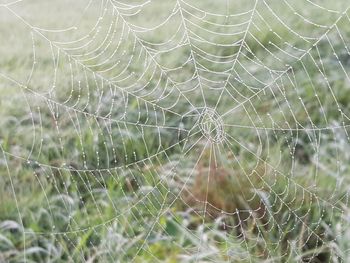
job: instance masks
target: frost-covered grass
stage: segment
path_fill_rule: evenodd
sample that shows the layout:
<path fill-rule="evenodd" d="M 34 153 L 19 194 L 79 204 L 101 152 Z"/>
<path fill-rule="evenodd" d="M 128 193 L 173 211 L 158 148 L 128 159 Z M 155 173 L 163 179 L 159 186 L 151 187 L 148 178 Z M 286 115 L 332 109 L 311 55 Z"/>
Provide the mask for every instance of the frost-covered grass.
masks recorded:
<path fill-rule="evenodd" d="M 262 64 L 269 68 L 275 66 L 283 71 L 286 63 L 293 67 L 277 81 L 275 86 L 223 119 L 227 140 L 219 146 L 209 144 L 195 130 L 192 116 L 185 113 L 193 110 L 183 97 L 174 108 L 183 118 L 162 111 L 133 96 L 134 91 L 144 99 L 164 108 L 174 104 L 176 98 L 171 95 L 159 105 L 153 94 L 147 94 L 157 83 L 151 82 L 138 94 L 139 87 L 116 93 L 109 89 L 105 92 L 93 73 L 103 72 L 103 67 L 95 64 L 109 57 L 96 46 L 96 58 L 85 61 L 73 47 L 59 42 L 80 38 L 92 28 L 101 11 L 95 2 L 83 12 L 86 1 L 57 1 L 53 4 L 40 1 L 20 1 L 10 7 L 13 13 L 0 2 L 0 262 L 177 262 L 308 262 L 347 262 L 350 258 L 349 209 L 347 197 L 350 165 L 348 128 L 340 126 L 350 122 L 346 118 L 350 113 L 349 83 L 344 74 L 350 70 L 349 56 L 341 39 L 331 30 L 332 50 L 325 37 L 317 42 L 317 48 L 310 51 L 311 55 L 297 61 L 276 48 L 271 48 L 271 42 L 279 46 L 279 36 L 287 39 L 298 49 L 309 50 L 314 40 L 307 44 L 266 12 L 260 15 L 271 21 L 271 31 L 259 18 L 251 31 L 262 45 L 249 35 L 245 40 L 250 49 L 242 53 L 242 65 L 254 73 L 254 77 L 269 80 L 277 77 L 249 60 L 263 59 Z M 142 16 L 125 18 L 128 23 L 145 26 L 157 25 L 172 12 L 175 1 L 154 1 Z M 327 29 L 320 27 L 315 29 L 300 22 L 300 17 L 288 15 L 282 1 L 267 1 L 292 28 L 305 36 L 319 38 Z M 249 9 L 254 1 L 219 2 L 216 7 L 209 1 L 189 1 L 204 9 L 219 12 Z M 189 49 L 157 57 L 160 65 L 178 65 L 189 55 Z M 317 23 L 332 25 L 340 14 L 317 9 L 310 15 Z M 225 92 L 217 111 L 224 114 L 238 104 Z M 141 39 L 158 42 L 170 34 L 166 29 L 152 34 L 139 34 Z M 239 100 L 255 92 L 232 78 Z M 132 40 L 121 43 L 124 54 L 118 58 L 125 63 L 134 51 Z M 202 103 L 200 90 L 189 91 L 181 87 L 191 102 L 197 105 Z M 348 0 L 323 3 L 328 9 L 344 11 Z M 340 21 L 337 28 L 349 43 L 350 30 L 349 21 Z M 179 81 L 191 75 L 193 69 L 186 66 L 178 73 L 172 73 L 170 77 Z M 151 77 L 141 61 L 130 66 L 136 77 L 144 74 Z M 257 82 L 241 67 L 237 67 L 237 74 L 253 87 Z M 216 104 L 215 90 L 208 90 L 208 104 Z M 35 25 L 47 29 L 60 29 L 80 25 L 65 31 L 36 30 Z M 301 9 L 308 0 L 293 1 L 293 7 Z M 101 35 L 107 32 L 111 21 L 108 15 Z M 234 50 L 226 49 L 219 50 L 218 55 L 231 54 Z M 211 63 L 198 59 L 199 63 L 209 67 Z M 178 127 L 182 129 L 167 129 L 161 126 Z M 213 47 L 209 52 L 217 53 L 217 47 Z M 140 128 L 140 123 L 147 123 L 148 127 Z M 276 65 L 276 57 L 282 60 Z M 125 85 L 136 80 L 131 78 Z M 167 80 L 160 79 L 163 86 Z M 213 37 L 212 42 L 221 41 Z"/>

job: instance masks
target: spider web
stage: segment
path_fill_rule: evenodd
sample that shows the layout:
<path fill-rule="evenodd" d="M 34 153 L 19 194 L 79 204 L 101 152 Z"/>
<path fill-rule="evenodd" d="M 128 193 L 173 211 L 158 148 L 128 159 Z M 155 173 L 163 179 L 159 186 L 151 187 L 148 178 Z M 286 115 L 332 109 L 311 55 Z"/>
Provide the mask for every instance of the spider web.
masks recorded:
<path fill-rule="evenodd" d="M 346 103 L 349 84 L 349 14 L 347 1 L 332 3 L 308 0 L 292 1 L 196 1 L 192 0 L 156 1 L 58 1 L 54 3 L 21 0 L 0 2 L 2 42 L 0 53 L 4 58 L 0 68 L 1 103 L 13 107 L 11 112 L 2 113 L 2 140 L 10 142 L 1 144 L 2 158 L 18 215 L 18 225 L 2 224 L 3 230 L 18 228 L 23 236 L 24 246 L 22 255 L 25 261 L 35 252 L 32 248 L 37 235 L 43 240 L 53 240 L 63 248 L 68 243 L 73 254 L 64 256 L 70 261 L 77 256 L 82 260 L 121 261 L 140 261 L 139 255 L 146 255 L 154 263 L 162 260 L 157 253 L 155 244 L 171 244 L 170 250 L 178 252 L 180 262 L 244 262 L 290 260 L 311 262 L 326 250 L 335 259 L 345 260 L 346 253 L 335 248 L 347 227 L 348 192 L 346 175 L 349 158 L 349 110 Z M 27 224 L 27 213 L 47 231 L 38 231 Z M 62 251 L 46 247 L 46 258 L 59 258 Z M 94 253 L 88 256 L 79 243 L 87 238 Z M 35 178 L 24 190 L 18 182 Z M 32 197 L 41 203 L 36 209 L 31 201 Z M 175 239 L 179 232 L 184 238 Z M 14 54 L 21 58 L 13 61 Z"/>

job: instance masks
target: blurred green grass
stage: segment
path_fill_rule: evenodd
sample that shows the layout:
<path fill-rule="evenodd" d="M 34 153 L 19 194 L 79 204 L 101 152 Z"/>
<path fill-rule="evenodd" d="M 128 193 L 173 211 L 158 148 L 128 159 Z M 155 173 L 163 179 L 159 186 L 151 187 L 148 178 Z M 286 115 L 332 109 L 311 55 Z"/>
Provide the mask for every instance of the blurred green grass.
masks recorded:
<path fill-rule="evenodd" d="M 278 46 L 282 44 L 274 32 L 287 39 L 297 48 L 309 49 L 313 44 L 308 45 L 266 12 L 260 16 L 271 20 L 272 30 L 258 17 L 256 22 L 259 27 L 251 30 L 262 46 L 250 35 L 246 40 L 248 48 L 243 54 L 241 64 L 253 71 L 256 78 L 271 80 L 271 75 L 263 67 L 257 68 L 249 59 L 263 59 L 263 65 L 284 69 L 284 64 L 292 64 L 293 74 L 284 74 L 279 84 L 285 89 L 276 100 L 272 91 L 226 118 L 226 132 L 230 137 L 244 140 L 245 149 L 240 143 L 226 144 L 222 148 L 230 157 L 215 149 L 207 150 L 217 155 L 226 180 L 212 183 L 209 196 L 206 182 L 212 156 L 207 152 L 196 166 L 203 142 L 199 141 L 199 147 L 191 140 L 199 135 L 188 132 L 195 122 L 185 114 L 193 109 L 185 100 L 176 103 L 176 111 L 185 117 L 163 112 L 149 101 L 163 108 L 173 105 L 177 97 L 169 91 L 169 98 L 158 102 L 155 97 L 160 93 L 147 93 L 158 85 L 155 81 L 148 82 L 140 98 L 134 97 L 140 86 L 117 94 L 111 88 L 102 93 L 102 85 L 93 74 L 86 74 L 88 67 L 93 73 L 106 68 L 97 64 L 110 56 L 97 48 L 89 60 L 78 57 L 79 63 L 74 63 L 69 55 L 79 55 L 72 46 L 60 45 L 60 34 L 31 30 L 4 7 L 0 7 L 1 24 L 0 32 L 5 40 L 0 49 L 0 93 L 1 182 L 0 189 L 0 261 L 9 262 L 47 262 L 157 262 L 302 262 L 311 256 L 310 262 L 346 262 L 349 258 L 348 208 L 347 193 L 349 162 L 349 142 L 347 138 L 348 128 L 306 133 L 301 128 L 340 126 L 349 112 L 348 84 L 337 62 L 349 70 L 348 56 L 339 37 L 331 38 L 337 53 L 343 52 L 338 60 L 334 58 L 333 51 L 326 40 L 320 41 L 311 54 L 299 61 L 285 55 L 282 50 L 271 48 L 272 55 L 265 48 L 273 43 Z M 98 4 L 87 10 L 79 21 L 75 13 L 82 6 L 79 0 L 69 10 L 67 1 L 57 2 L 58 12 L 47 3 L 25 1 L 12 8 L 34 25 L 44 23 L 46 28 L 61 28 L 78 20 L 79 29 L 64 32 L 65 41 L 78 38 L 88 32 L 99 16 Z M 146 26 L 156 25 L 172 12 L 172 1 L 155 1 L 142 15 L 128 18 L 128 22 Z M 242 217 L 220 215 L 203 215 L 203 203 L 195 199 L 193 204 L 179 193 L 189 174 L 189 192 L 208 199 L 209 204 L 230 214 L 240 208 Z M 325 29 L 307 26 L 297 17 L 289 16 L 279 0 L 270 3 L 293 28 L 312 37 L 319 37 Z M 182 64 L 191 50 L 180 50 L 157 57 L 159 64 L 171 66 Z M 256 199 L 262 200 L 269 210 L 268 219 L 245 215 L 246 210 L 254 211 Z M 338 15 L 320 10 L 310 15 L 320 23 L 332 25 Z M 128 71 L 148 79 L 152 77 L 152 71 L 145 70 L 141 59 L 129 66 Z M 133 39 L 125 37 L 122 48 L 126 55 L 118 57 L 122 66 L 134 52 Z M 154 33 L 142 35 L 141 39 L 157 42 L 172 34 L 165 28 Z M 344 115 L 340 114 L 323 77 L 312 58 L 321 64 Z M 194 105 L 202 105 L 198 89 L 191 93 L 191 86 L 180 87 Z M 186 66 L 170 76 L 177 81 L 185 80 L 192 75 L 193 68 Z M 217 110 L 223 113 L 236 106 L 226 93 Z M 242 96 L 249 97 L 255 92 L 233 79 L 232 83 Z M 242 67 L 237 67 L 237 75 L 253 86 L 257 83 Z M 248 9 L 251 3 L 242 1 L 230 5 L 229 13 Z M 232 54 L 236 49 L 213 48 L 207 51 L 223 55 Z M 342 11 L 348 1 L 337 1 L 328 8 Z M 339 21 L 339 28 L 349 38 L 348 21 Z M 291 163 L 291 141 L 298 144 L 298 152 Z M 35 46 L 36 65 L 29 83 L 28 78 L 32 70 L 33 42 Z M 111 16 L 107 16 L 101 35 L 105 35 L 111 23 Z M 208 90 L 208 103 L 216 104 L 215 91 Z M 209 35 L 211 41 L 224 43 L 232 40 Z M 214 9 L 208 0 L 197 4 L 206 10 Z M 289 131 L 285 123 L 298 124 L 300 130 Z M 163 125 L 174 127 L 184 126 L 183 130 L 159 129 Z M 220 2 L 217 12 L 227 12 L 227 5 Z M 302 9 L 306 1 L 295 1 L 294 6 Z M 242 127 L 252 125 L 251 116 L 260 129 Z M 144 130 L 133 124 L 146 122 L 148 126 Z M 197 59 L 206 67 L 213 67 L 208 61 Z M 281 64 L 277 66 L 273 55 L 282 58 Z M 314 94 L 322 101 L 323 114 Z M 128 79 L 122 84 L 127 86 L 136 79 Z M 167 80 L 160 74 L 160 81 L 164 86 Z M 85 88 L 71 88 L 71 76 L 76 86 Z M 275 127 L 279 127 L 267 133 L 263 128 Z M 237 221 L 245 221 L 244 226 L 236 227 Z M 103 75 L 107 79 L 113 77 L 114 72 Z M 56 66 L 52 61 L 57 59 L 58 54 L 62 54 Z M 20 41 L 12 35 L 20 35 Z M 185 136 L 193 136 L 188 142 Z M 176 16 L 174 24 L 180 21 Z M 49 42 L 42 35 L 54 41 Z M 161 14 L 156 19 L 154 13 Z M 295 76 L 296 82 L 290 81 Z"/>

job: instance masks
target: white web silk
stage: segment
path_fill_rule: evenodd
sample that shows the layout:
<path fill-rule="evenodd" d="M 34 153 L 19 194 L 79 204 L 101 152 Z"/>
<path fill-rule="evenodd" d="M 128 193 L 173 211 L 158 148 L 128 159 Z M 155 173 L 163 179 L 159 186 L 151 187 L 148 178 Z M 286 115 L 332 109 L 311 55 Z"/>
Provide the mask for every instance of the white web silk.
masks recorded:
<path fill-rule="evenodd" d="M 156 261 L 161 261 L 150 248 L 155 243 L 168 239 L 184 261 L 250 261 L 292 257 L 303 258 L 302 248 L 312 243 L 317 247 L 327 247 L 336 258 L 344 257 L 332 248 L 341 234 L 329 236 L 327 228 L 345 228 L 348 207 L 347 172 L 350 114 L 346 104 L 346 91 L 349 87 L 350 38 L 346 28 L 350 26 L 348 6 L 345 0 L 331 6 L 320 1 L 300 0 L 267 1 L 263 0 L 241 1 L 201 1 L 187 0 L 165 1 L 77 1 L 73 5 L 68 1 L 57 2 L 57 11 L 43 3 L 20 0 L 0 3 L 0 10 L 7 21 L 0 29 L 7 28 L 9 35 L 18 27 L 14 42 L 25 47 L 16 49 L 10 37 L 3 40 L 14 50 L 12 54 L 5 55 L 8 46 L 0 50 L 6 59 L 17 53 L 24 58 L 17 71 L 0 65 L 0 90 L 12 89 L 11 98 L 18 100 L 20 122 L 11 136 L 20 138 L 8 145 L 0 146 L 16 203 L 25 246 L 34 234 L 54 239 L 59 243 L 67 242 L 80 254 L 79 239 L 87 233 L 113 239 L 117 243 L 102 242 L 89 244 L 109 260 L 135 260 L 141 254 L 146 254 Z M 17 186 L 17 165 L 29 172 L 41 194 L 42 206 L 46 208 L 45 221 L 47 232 L 36 231 L 25 224 Z M 224 170 L 240 187 L 232 192 L 214 189 L 227 200 L 243 198 L 241 205 L 227 208 L 210 200 L 214 177 Z M 163 220 L 171 220 L 191 242 L 191 246 L 174 239 Z M 204 185 L 204 200 L 192 191 L 199 177 Z M 189 214 L 200 219 L 194 229 L 185 223 Z M 339 218 L 339 226 L 325 225 L 333 217 Z M 315 248 L 307 257 L 314 257 L 320 252 Z M 75 216 L 75 209 L 79 209 L 85 218 Z M 208 213 L 214 223 L 207 224 Z M 332 181 L 324 185 L 324 177 Z M 3 118 L 10 123 L 10 114 Z M 180 205 L 184 210 L 172 209 Z M 58 214 L 58 206 L 64 213 Z M 234 223 L 226 223 L 234 217 Z M 289 248 L 281 248 L 283 242 Z M 253 230 L 246 226 L 256 225 Z"/>

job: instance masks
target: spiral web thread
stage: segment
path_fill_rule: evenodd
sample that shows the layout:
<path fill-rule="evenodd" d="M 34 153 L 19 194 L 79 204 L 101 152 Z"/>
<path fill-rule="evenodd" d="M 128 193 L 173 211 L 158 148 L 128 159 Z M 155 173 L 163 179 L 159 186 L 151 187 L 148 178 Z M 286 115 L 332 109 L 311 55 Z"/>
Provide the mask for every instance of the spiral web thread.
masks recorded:
<path fill-rule="evenodd" d="M 0 68 L 1 90 L 11 90 L 10 97 L 16 103 L 21 120 L 11 135 L 20 137 L 10 145 L 2 145 L 3 161 L 17 207 L 24 243 L 28 245 L 33 235 L 68 243 L 85 258 L 77 240 L 87 233 L 99 235 L 101 227 L 106 236 L 114 236 L 117 243 L 101 241 L 96 248 L 100 256 L 114 262 L 124 257 L 134 261 L 141 254 L 147 254 L 156 262 L 160 260 L 150 248 L 154 243 L 169 239 L 184 261 L 252 261 L 292 257 L 306 260 L 318 256 L 317 248 L 305 257 L 301 251 L 311 243 L 315 246 L 329 249 L 334 257 L 343 259 L 344 255 L 333 249 L 346 225 L 348 198 L 345 175 L 347 170 L 349 139 L 348 133 L 349 113 L 344 101 L 349 84 L 349 35 L 350 17 L 346 1 L 339 1 L 332 6 L 321 1 L 301 0 L 263 1 L 183 1 L 96 1 L 58 2 L 56 10 L 44 3 L 22 0 L 0 3 L 0 9 L 7 33 L 21 32 L 3 40 L 5 47 L 0 50 L 6 59 L 6 43 L 20 42 L 21 49 L 12 52 L 25 52 L 25 59 L 17 73 L 4 66 Z M 36 183 L 27 187 L 38 190 L 46 214 L 36 214 L 37 218 L 47 224 L 47 232 L 36 231 L 26 226 L 19 200 L 23 190 L 16 186 L 18 167 L 27 171 Z M 164 220 L 170 220 L 190 241 L 190 246 L 173 238 Z M 197 217 L 200 221 L 192 228 L 178 217 Z M 224 204 L 210 200 L 212 191 L 230 203 Z M 224 190 L 220 180 L 232 183 L 235 187 Z M 328 233 L 328 228 L 341 228 L 336 236 Z M 77 204 L 84 218 L 75 216 Z M 339 225 L 326 224 L 336 217 Z M 2 116 L 9 124 L 11 113 Z M 52 16 L 54 21 L 45 21 L 45 16 Z M 67 11 L 67 18 L 60 18 Z M 4 94 L 2 101 L 9 100 Z M 66 27 L 55 27 L 55 23 Z"/>

